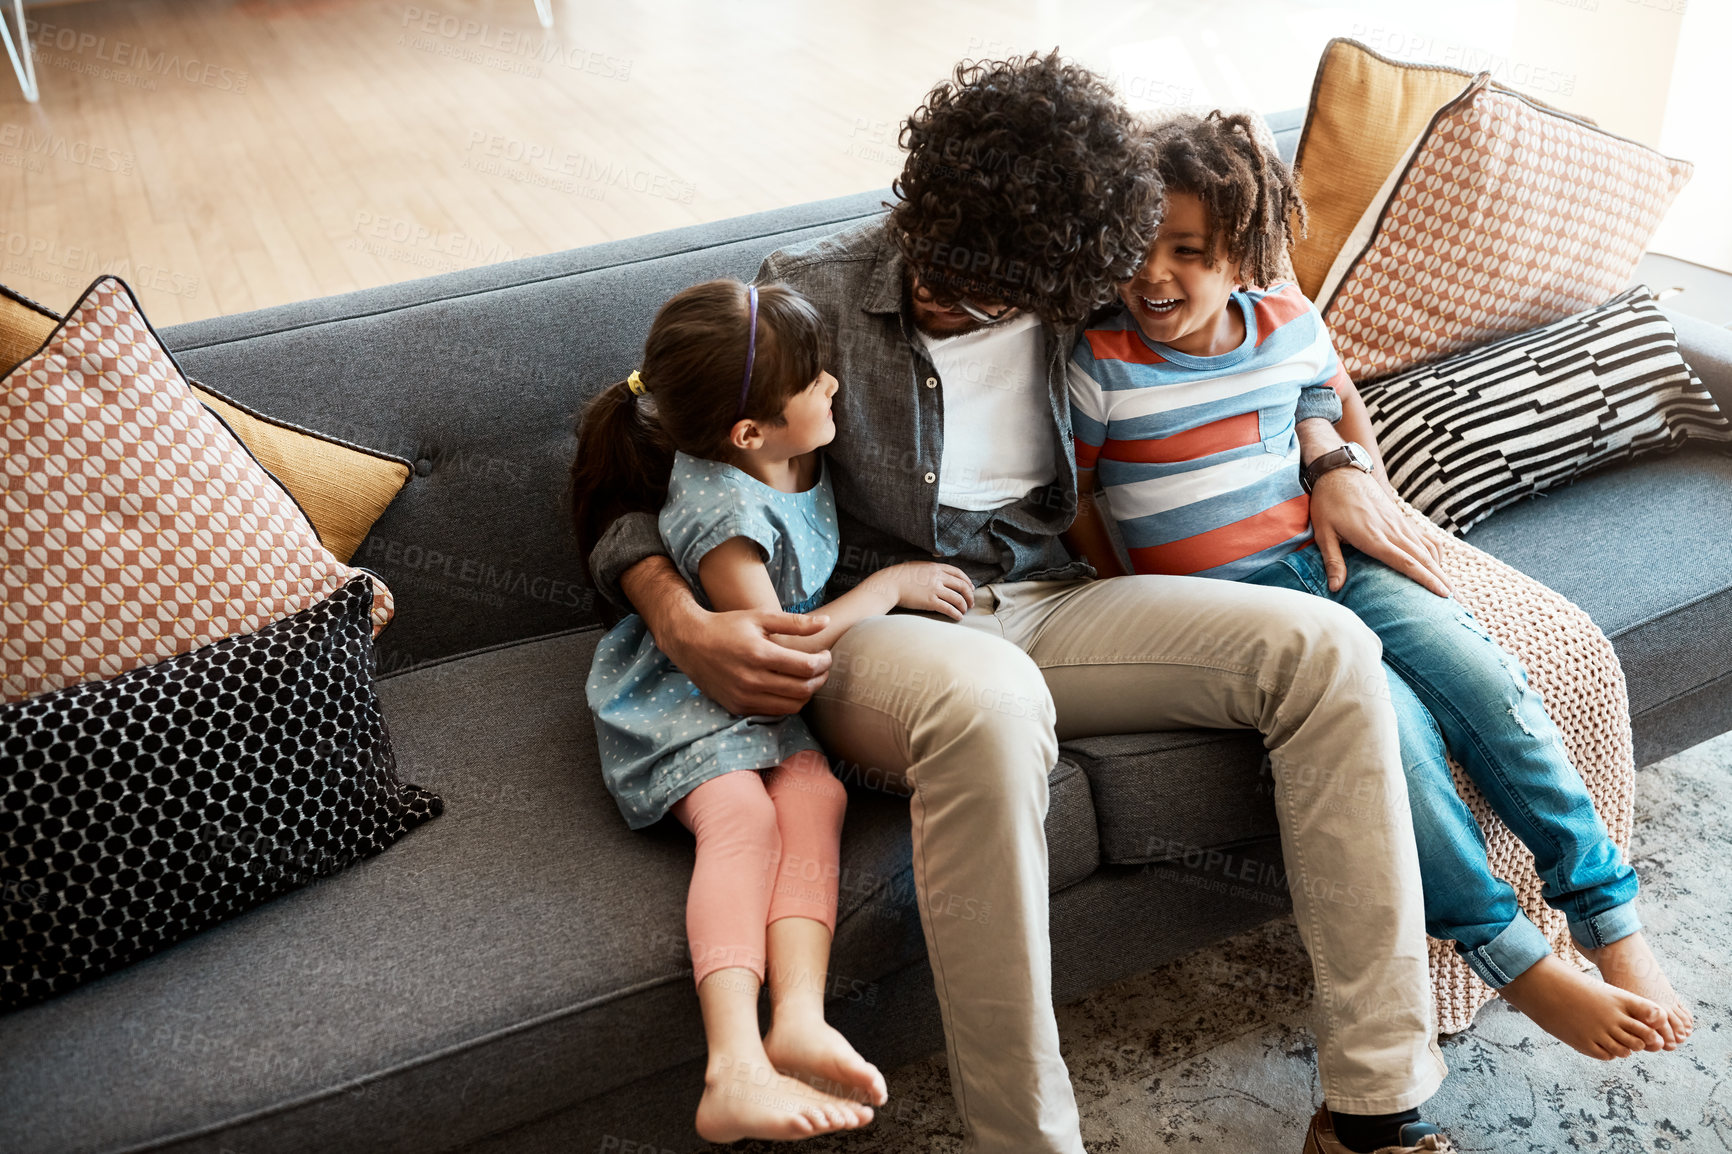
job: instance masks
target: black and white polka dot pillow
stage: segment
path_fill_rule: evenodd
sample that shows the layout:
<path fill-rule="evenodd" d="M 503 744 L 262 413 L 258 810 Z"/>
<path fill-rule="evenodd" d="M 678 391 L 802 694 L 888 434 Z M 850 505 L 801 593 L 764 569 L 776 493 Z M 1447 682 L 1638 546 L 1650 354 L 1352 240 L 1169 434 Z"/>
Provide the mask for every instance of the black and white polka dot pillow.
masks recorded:
<path fill-rule="evenodd" d="M 126 965 L 252 907 L 380 851 L 443 810 L 440 797 L 396 778 L 394 753 L 372 682 L 371 581 L 359 573 L 322 602 L 249 635 L 235 637 L 105 681 L 87 682 L 0 708 L 0 1010 L 34 1003 Z"/>

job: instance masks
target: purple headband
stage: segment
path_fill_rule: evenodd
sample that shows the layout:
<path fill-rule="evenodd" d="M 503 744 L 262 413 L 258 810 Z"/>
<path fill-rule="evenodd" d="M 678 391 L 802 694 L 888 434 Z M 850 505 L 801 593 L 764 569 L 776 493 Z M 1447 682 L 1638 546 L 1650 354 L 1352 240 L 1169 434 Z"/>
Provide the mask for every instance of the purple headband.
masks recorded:
<path fill-rule="evenodd" d="M 758 291 L 755 285 L 748 285 L 749 305 L 749 336 L 748 351 L 736 420 L 742 419 L 745 412 L 755 359 L 755 339 L 758 311 Z"/>

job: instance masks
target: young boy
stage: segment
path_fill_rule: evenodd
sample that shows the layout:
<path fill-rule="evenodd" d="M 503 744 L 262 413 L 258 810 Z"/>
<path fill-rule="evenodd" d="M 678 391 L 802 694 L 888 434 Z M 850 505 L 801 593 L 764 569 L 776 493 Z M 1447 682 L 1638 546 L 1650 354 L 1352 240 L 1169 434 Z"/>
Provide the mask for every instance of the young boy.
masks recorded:
<path fill-rule="evenodd" d="M 1526 674 L 1456 600 L 1438 595 L 1347 545 L 1345 581 L 1331 591 L 1309 521 L 1311 486 L 1352 482 L 1335 468 L 1381 475 L 1366 422 L 1344 418 L 1339 389 L 1352 390 L 1317 310 L 1294 284 L 1275 283 L 1280 258 L 1305 214 L 1287 167 L 1258 144 L 1247 116 L 1172 119 L 1153 129 L 1168 197 L 1167 213 L 1148 259 L 1111 309 L 1094 320 L 1074 350 L 1070 373 L 1080 514 L 1068 537 L 1104 577 L 1123 572 L 1093 496 L 1097 473 L 1136 572 L 1222 578 L 1306 591 L 1343 603 L 1380 635 L 1398 720 L 1419 849 L 1429 933 L 1451 941 L 1477 974 L 1547 1031 L 1589 1056 L 1605 1059 L 1678 1046 L 1693 1024 L 1644 940 L 1634 906 L 1637 878 L 1612 841 Z M 1444 753 L 1446 745 L 1535 857 L 1547 902 L 1566 913 L 1574 941 L 1606 979 L 1598 983 L 1560 960 L 1518 907 L 1512 887 L 1491 873 L 1479 827 L 1455 791 Z M 1366 446 L 1350 442 L 1301 466 L 1298 427 L 1305 420 L 1362 430 Z M 1351 1150 L 1381 1146 L 1350 1141 L 1350 1116 L 1339 1115 L 1332 1139 Z"/>

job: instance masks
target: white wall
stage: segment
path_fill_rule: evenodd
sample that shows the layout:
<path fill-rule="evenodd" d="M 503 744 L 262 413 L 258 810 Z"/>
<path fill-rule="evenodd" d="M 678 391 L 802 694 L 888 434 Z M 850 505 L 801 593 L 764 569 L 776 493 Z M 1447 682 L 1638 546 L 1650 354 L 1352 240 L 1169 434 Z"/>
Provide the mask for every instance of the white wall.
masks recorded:
<path fill-rule="evenodd" d="M 1732 0 L 1692 0 L 1685 13 L 1658 147 L 1669 154 L 1693 160 L 1697 168 L 1691 182 L 1682 192 L 1652 243 L 1653 250 L 1732 273 L 1732 100 L 1728 100 L 1728 73 L 1732 71 Z"/>

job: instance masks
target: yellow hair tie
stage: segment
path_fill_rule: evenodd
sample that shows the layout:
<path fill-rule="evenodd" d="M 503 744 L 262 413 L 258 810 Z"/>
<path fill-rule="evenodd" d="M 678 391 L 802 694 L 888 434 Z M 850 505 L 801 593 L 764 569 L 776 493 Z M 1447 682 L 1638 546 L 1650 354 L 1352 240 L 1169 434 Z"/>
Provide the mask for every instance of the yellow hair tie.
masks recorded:
<path fill-rule="evenodd" d="M 634 369 L 628 376 L 627 380 L 628 386 L 631 392 L 636 395 L 644 395 L 647 391 L 644 385 L 638 370 Z"/>

